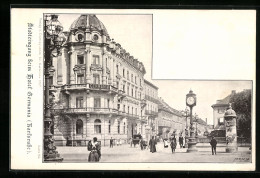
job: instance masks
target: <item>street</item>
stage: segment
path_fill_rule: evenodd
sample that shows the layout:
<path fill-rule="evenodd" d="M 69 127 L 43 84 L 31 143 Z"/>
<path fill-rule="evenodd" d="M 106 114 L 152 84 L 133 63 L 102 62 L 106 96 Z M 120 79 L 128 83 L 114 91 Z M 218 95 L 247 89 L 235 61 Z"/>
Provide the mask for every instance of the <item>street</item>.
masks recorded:
<path fill-rule="evenodd" d="M 237 153 L 226 153 L 224 146 L 217 147 L 217 155 L 212 155 L 211 151 L 211 147 L 207 146 L 198 147 L 198 152 L 192 153 L 186 153 L 186 148 L 177 148 L 175 153 L 171 153 L 171 147 L 165 148 L 163 147 L 163 143 L 158 143 L 156 148 L 158 152 L 152 153 L 148 149 L 144 150 L 139 149 L 141 148 L 137 144 L 136 147 L 132 147 L 128 144 L 119 146 L 115 146 L 112 148 L 107 147 L 102 147 L 101 152 L 102 156 L 100 162 L 170 162 L 189 163 L 193 162 L 204 163 L 234 163 L 232 162 L 241 163 L 247 163 L 251 162 L 251 152 L 248 147 L 239 147 Z M 57 147 L 57 149 L 60 154 L 64 159 L 63 162 L 87 162 L 88 158 L 89 152 L 86 147 Z"/>

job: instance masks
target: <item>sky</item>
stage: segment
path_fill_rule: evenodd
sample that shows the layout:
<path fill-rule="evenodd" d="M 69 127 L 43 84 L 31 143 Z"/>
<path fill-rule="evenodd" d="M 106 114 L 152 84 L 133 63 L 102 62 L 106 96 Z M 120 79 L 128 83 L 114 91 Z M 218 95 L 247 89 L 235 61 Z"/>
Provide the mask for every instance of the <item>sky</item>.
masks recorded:
<path fill-rule="evenodd" d="M 199 41 L 198 37 L 188 38 L 192 35 L 189 30 L 188 36 L 182 37 L 180 33 L 181 28 L 175 28 L 178 30 L 172 32 L 176 38 L 171 37 L 174 45 L 169 44 L 169 40 L 167 36 L 168 33 L 164 33 L 164 29 L 160 29 L 160 25 L 156 27 L 156 32 L 153 28 L 154 18 L 152 15 L 112 15 L 96 14 L 98 18 L 105 26 L 111 39 L 112 38 L 118 43 L 120 43 L 123 48 L 137 59 L 144 64 L 147 73 L 146 73 L 144 78 L 159 87 L 158 95 L 173 108 L 179 110 L 185 110 L 186 106 L 185 98 L 191 88 L 197 96 L 197 104 L 193 109 L 194 113 L 204 120 L 207 118 L 209 124 L 213 124 L 213 110 L 211 107 L 216 101 L 224 98 L 231 93 L 232 90 L 241 91 L 244 89 L 251 89 L 252 85 L 251 81 L 235 81 L 201 80 L 171 80 L 167 79 L 153 80 L 152 77 L 152 72 L 160 72 L 164 70 L 163 68 L 157 68 L 152 70 L 152 63 L 154 57 L 158 58 L 162 53 L 162 56 L 167 56 L 172 55 L 172 51 L 179 51 L 183 54 L 182 58 L 186 58 L 186 60 L 190 60 L 186 53 L 188 53 L 187 47 L 192 48 L 191 46 L 185 46 L 183 40 L 196 40 L 196 46 L 203 46 L 203 50 L 207 51 L 207 46 L 207 45 L 215 43 L 210 39 L 204 38 Z M 78 14 L 59 14 L 59 20 L 64 27 L 64 31 L 68 31 L 70 26 L 80 15 Z M 208 21 L 208 26 L 216 28 L 216 25 L 214 21 Z M 171 60 L 171 66 L 173 62 L 171 57 L 166 60 L 165 58 L 161 60 L 167 67 L 167 60 Z M 177 66 L 181 59 L 174 58 L 174 66 Z M 198 31 L 201 26 L 196 26 L 193 21 L 194 28 Z M 178 24 L 181 22 L 176 20 L 172 22 L 168 21 L 167 23 L 174 23 Z M 184 69 L 182 69 L 185 74 L 193 71 Z M 220 74 L 224 69 L 219 69 Z M 226 23 L 223 20 L 220 25 Z M 213 48 L 209 48 L 208 50 L 210 51 Z M 156 43 L 152 40 L 156 39 Z M 164 49 L 170 49 L 171 50 L 161 50 Z M 177 44 L 181 44 L 183 45 L 175 45 Z"/>

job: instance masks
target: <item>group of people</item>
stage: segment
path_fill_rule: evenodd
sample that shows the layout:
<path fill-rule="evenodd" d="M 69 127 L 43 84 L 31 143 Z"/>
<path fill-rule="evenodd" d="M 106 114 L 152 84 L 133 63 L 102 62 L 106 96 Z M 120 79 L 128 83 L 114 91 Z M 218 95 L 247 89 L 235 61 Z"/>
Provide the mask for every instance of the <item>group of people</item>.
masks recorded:
<path fill-rule="evenodd" d="M 116 140 L 111 137 L 110 142 L 110 148 L 113 148 L 114 144 L 114 140 L 117 146 L 121 146 L 122 144 L 121 139 Z"/>
<path fill-rule="evenodd" d="M 99 161 L 101 157 L 101 146 L 96 137 L 94 137 L 93 140 L 93 142 L 91 141 L 88 142 L 88 151 L 90 151 L 88 159 L 88 162 L 99 162 Z M 153 137 L 149 140 L 149 144 L 150 152 L 154 153 L 155 151 L 156 153 L 156 148 L 157 142 L 154 136 L 151 136 Z M 173 137 L 170 138 L 170 145 L 172 153 L 174 153 L 177 145 L 177 142 L 174 134 Z M 217 142 L 215 138 L 213 136 L 210 142 L 210 143 L 212 150 L 212 155 L 216 154 L 216 148 Z M 146 148 L 147 144 L 146 143 L 143 139 L 141 139 L 139 145 L 140 143 L 141 150 L 147 149 Z M 181 136 L 180 135 L 179 140 L 180 148 L 184 147 L 183 146 L 183 137 Z M 110 147 L 113 147 L 113 140 L 111 136 L 110 143 Z"/>

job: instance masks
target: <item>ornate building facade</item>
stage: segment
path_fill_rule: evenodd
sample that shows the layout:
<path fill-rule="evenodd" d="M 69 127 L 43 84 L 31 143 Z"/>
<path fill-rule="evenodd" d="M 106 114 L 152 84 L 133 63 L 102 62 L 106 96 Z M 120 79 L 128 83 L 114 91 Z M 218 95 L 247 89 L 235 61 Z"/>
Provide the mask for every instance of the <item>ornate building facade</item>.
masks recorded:
<path fill-rule="evenodd" d="M 111 137 L 125 141 L 135 134 L 139 133 L 144 134 L 147 121 L 144 115 L 144 109 L 146 104 L 145 100 L 144 85 L 145 87 L 144 76 L 146 72 L 143 64 L 131 55 L 118 43 L 111 39 L 104 25 L 95 15 L 83 14 L 73 22 L 68 32 L 64 32 L 66 42 L 61 51 L 62 56 L 54 57 L 51 69 L 52 71 L 50 91 L 53 97 L 52 101 L 54 104 L 52 110 L 52 114 L 55 119 L 55 123 L 53 127 L 54 137 L 56 145 L 65 145 L 68 140 L 77 145 L 85 145 L 87 141 L 96 136 L 103 144 L 108 144 Z"/>
<path fill-rule="evenodd" d="M 151 137 L 152 136 L 156 136 L 158 133 L 158 126 L 157 122 L 158 114 L 158 87 L 146 80 L 144 80 L 144 87 L 146 104 L 145 109 L 145 117 L 147 121 L 147 123 L 145 126 L 145 138 L 149 140 Z"/>

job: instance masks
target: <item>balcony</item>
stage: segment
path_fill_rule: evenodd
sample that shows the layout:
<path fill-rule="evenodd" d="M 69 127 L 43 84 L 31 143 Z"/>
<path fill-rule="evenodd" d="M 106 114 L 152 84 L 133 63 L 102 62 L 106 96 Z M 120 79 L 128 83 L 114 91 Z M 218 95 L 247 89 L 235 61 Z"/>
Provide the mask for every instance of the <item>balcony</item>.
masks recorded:
<path fill-rule="evenodd" d="M 118 90 L 118 96 L 122 98 L 126 97 L 126 95 L 124 91 L 120 90 Z"/>
<path fill-rule="evenodd" d="M 158 100 L 148 95 L 145 95 L 145 99 L 155 103 L 158 103 Z"/>
<path fill-rule="evenodd" d="M 146 101 L 147 100 L 143 99 L 141 101 L 141 106 L 142 108 L 146 106 Z"/>
<path fill-rule="evenodd" d="M 91 64 L 90 69 L 91 70 L 100 71 L 104 70 L 103 69 L 100 64 Z"/>
<path fill-rule="evenodd" d="M 116 115 L 118 111 L 117 109 L 109 108 L 97 108 L 91 107 L 88 107 L 84 108 L 69 108 L 59 109 L 59 112 L 65 114 L 109 114 Z M 57 112 L 56 109 L 51 109 L 54 111 L 52 112 Z"/>
<path fill-rule="evenodd" d="M 104 91 L 117 93 L 118 91 L 115 87 L 111 85 L 99 84 L 66 84 L 68 85 L 63 85 L 61 88 L 61 89 L 66 91 L 71 90 L 83 90 L 100 91 Z"/>
<path fill-rule="evenodd" d="M 145 110 L 145 114 L 149 116 L 156 116 L 154 117 L 158 116 L 158 112 L 153 111 L 149 110 Z"/>

